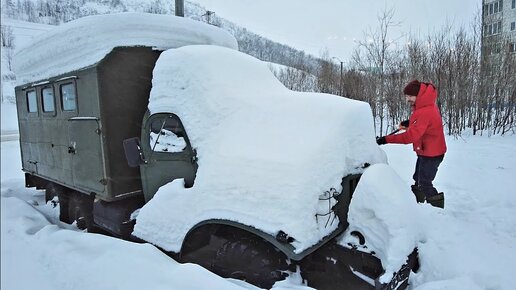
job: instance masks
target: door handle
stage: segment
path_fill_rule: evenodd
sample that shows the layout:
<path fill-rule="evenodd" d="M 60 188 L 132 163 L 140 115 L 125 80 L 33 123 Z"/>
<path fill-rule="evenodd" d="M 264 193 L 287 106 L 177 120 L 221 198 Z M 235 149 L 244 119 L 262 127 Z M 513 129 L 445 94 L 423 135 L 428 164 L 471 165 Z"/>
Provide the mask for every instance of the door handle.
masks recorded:
<path fill-rule="evenodd" d="M 76 143 L 77 142 L 73 141 L 71 143 L 70 141 L 70 146 L 68 146 L 68 153 L 71 154 L 76 154 Z"/>

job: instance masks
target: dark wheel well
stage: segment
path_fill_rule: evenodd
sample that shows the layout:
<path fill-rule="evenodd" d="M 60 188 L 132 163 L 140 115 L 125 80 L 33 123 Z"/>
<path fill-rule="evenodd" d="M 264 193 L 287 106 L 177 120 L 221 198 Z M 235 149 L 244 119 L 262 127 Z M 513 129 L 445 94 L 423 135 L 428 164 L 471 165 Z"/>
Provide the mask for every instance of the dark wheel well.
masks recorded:
<path fill-rule="evenodd" d="M 208 224 L 195 229 L 188 234 L 183 243 L 179 260 L 182 262 L 189 262 L 198 264 L 222 277 L 240 279 L 260 287 L 269 289 L 276 281 L 285 279 L 287 270 L 294 271 L 296 267 L 294 263 L 290 263 L 286 255 L 262 238 L 239 228 L 226 225 Z"/>

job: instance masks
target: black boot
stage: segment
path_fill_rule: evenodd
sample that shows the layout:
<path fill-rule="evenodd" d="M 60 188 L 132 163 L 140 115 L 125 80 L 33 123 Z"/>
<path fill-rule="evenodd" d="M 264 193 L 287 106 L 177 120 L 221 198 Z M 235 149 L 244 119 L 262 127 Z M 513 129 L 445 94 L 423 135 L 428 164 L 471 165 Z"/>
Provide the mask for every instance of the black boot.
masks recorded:
<path fill-rule="evenodd" d="M 421 189 L 417 186 L 415 185 L 411 185 L 411 189 L 415 196 L 418 203 L 423 203 L 425 200 L 425 195 Z"/>
<path fill-rule="evenodd" d="M 442 192 L 432 196 L 426 198 L 427 202 L 431 204 L 432 206 L 444 209 L 444 193 Z"/>

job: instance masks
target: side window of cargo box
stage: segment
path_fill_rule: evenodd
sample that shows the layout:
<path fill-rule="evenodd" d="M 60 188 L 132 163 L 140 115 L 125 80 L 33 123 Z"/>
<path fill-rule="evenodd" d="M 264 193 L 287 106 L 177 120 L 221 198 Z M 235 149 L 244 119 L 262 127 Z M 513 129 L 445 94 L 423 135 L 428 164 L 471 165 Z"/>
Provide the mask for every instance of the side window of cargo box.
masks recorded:
<path fill-rule="evenodd" d="M 37 113 L 38 111 L 37 99 L 36 90 L 31 90 L 26 92 L 27 111 L 30 113 Z"/>
<path fill-rule="evenodd" d="M 156 152 L 173 153 L 177 153 L 186 151 L 187 145 L 185 135 L 183 128 L 179 120 L 176 116 L 172 115 L 168 115 L 160 118 L 155 118 L 152 122 L 150 127 L 150 131 L 149 142 L 151 149 Z"/>
<path fill-rule="evenodd" d="M 41 93 L 42 109 L 44 114 L 54 116 L 56 111 L 55 108 L 55 101 L 54 90 L 52 86 L 46 86 L 41 89 Z"/>
<path fill-rule="evenodd" d="M 62 110 L 65 111 L 69 112 L 73 111 L 77 111 L 77 95 L 75 85 L 75 83 L 71 82 L 71 83 L 60 84 L 60 93 Z"/>

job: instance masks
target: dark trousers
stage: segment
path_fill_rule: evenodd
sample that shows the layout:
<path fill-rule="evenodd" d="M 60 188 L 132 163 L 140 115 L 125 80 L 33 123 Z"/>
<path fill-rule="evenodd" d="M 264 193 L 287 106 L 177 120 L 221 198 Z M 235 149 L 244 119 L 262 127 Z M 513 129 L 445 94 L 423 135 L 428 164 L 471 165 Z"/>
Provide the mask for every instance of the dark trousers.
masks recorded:
<path fill-rule="evenodd" d="M 415 182 L 415 185 L 421 189 L 427 198 L 438 194 L 437 190 L 434 188 L 432 183 L 436 175 L 439 166 L 443 160 L 444 155 L 434 157 L 418 156 L 416 164 L 415 171 L 413 178 Z"/>

